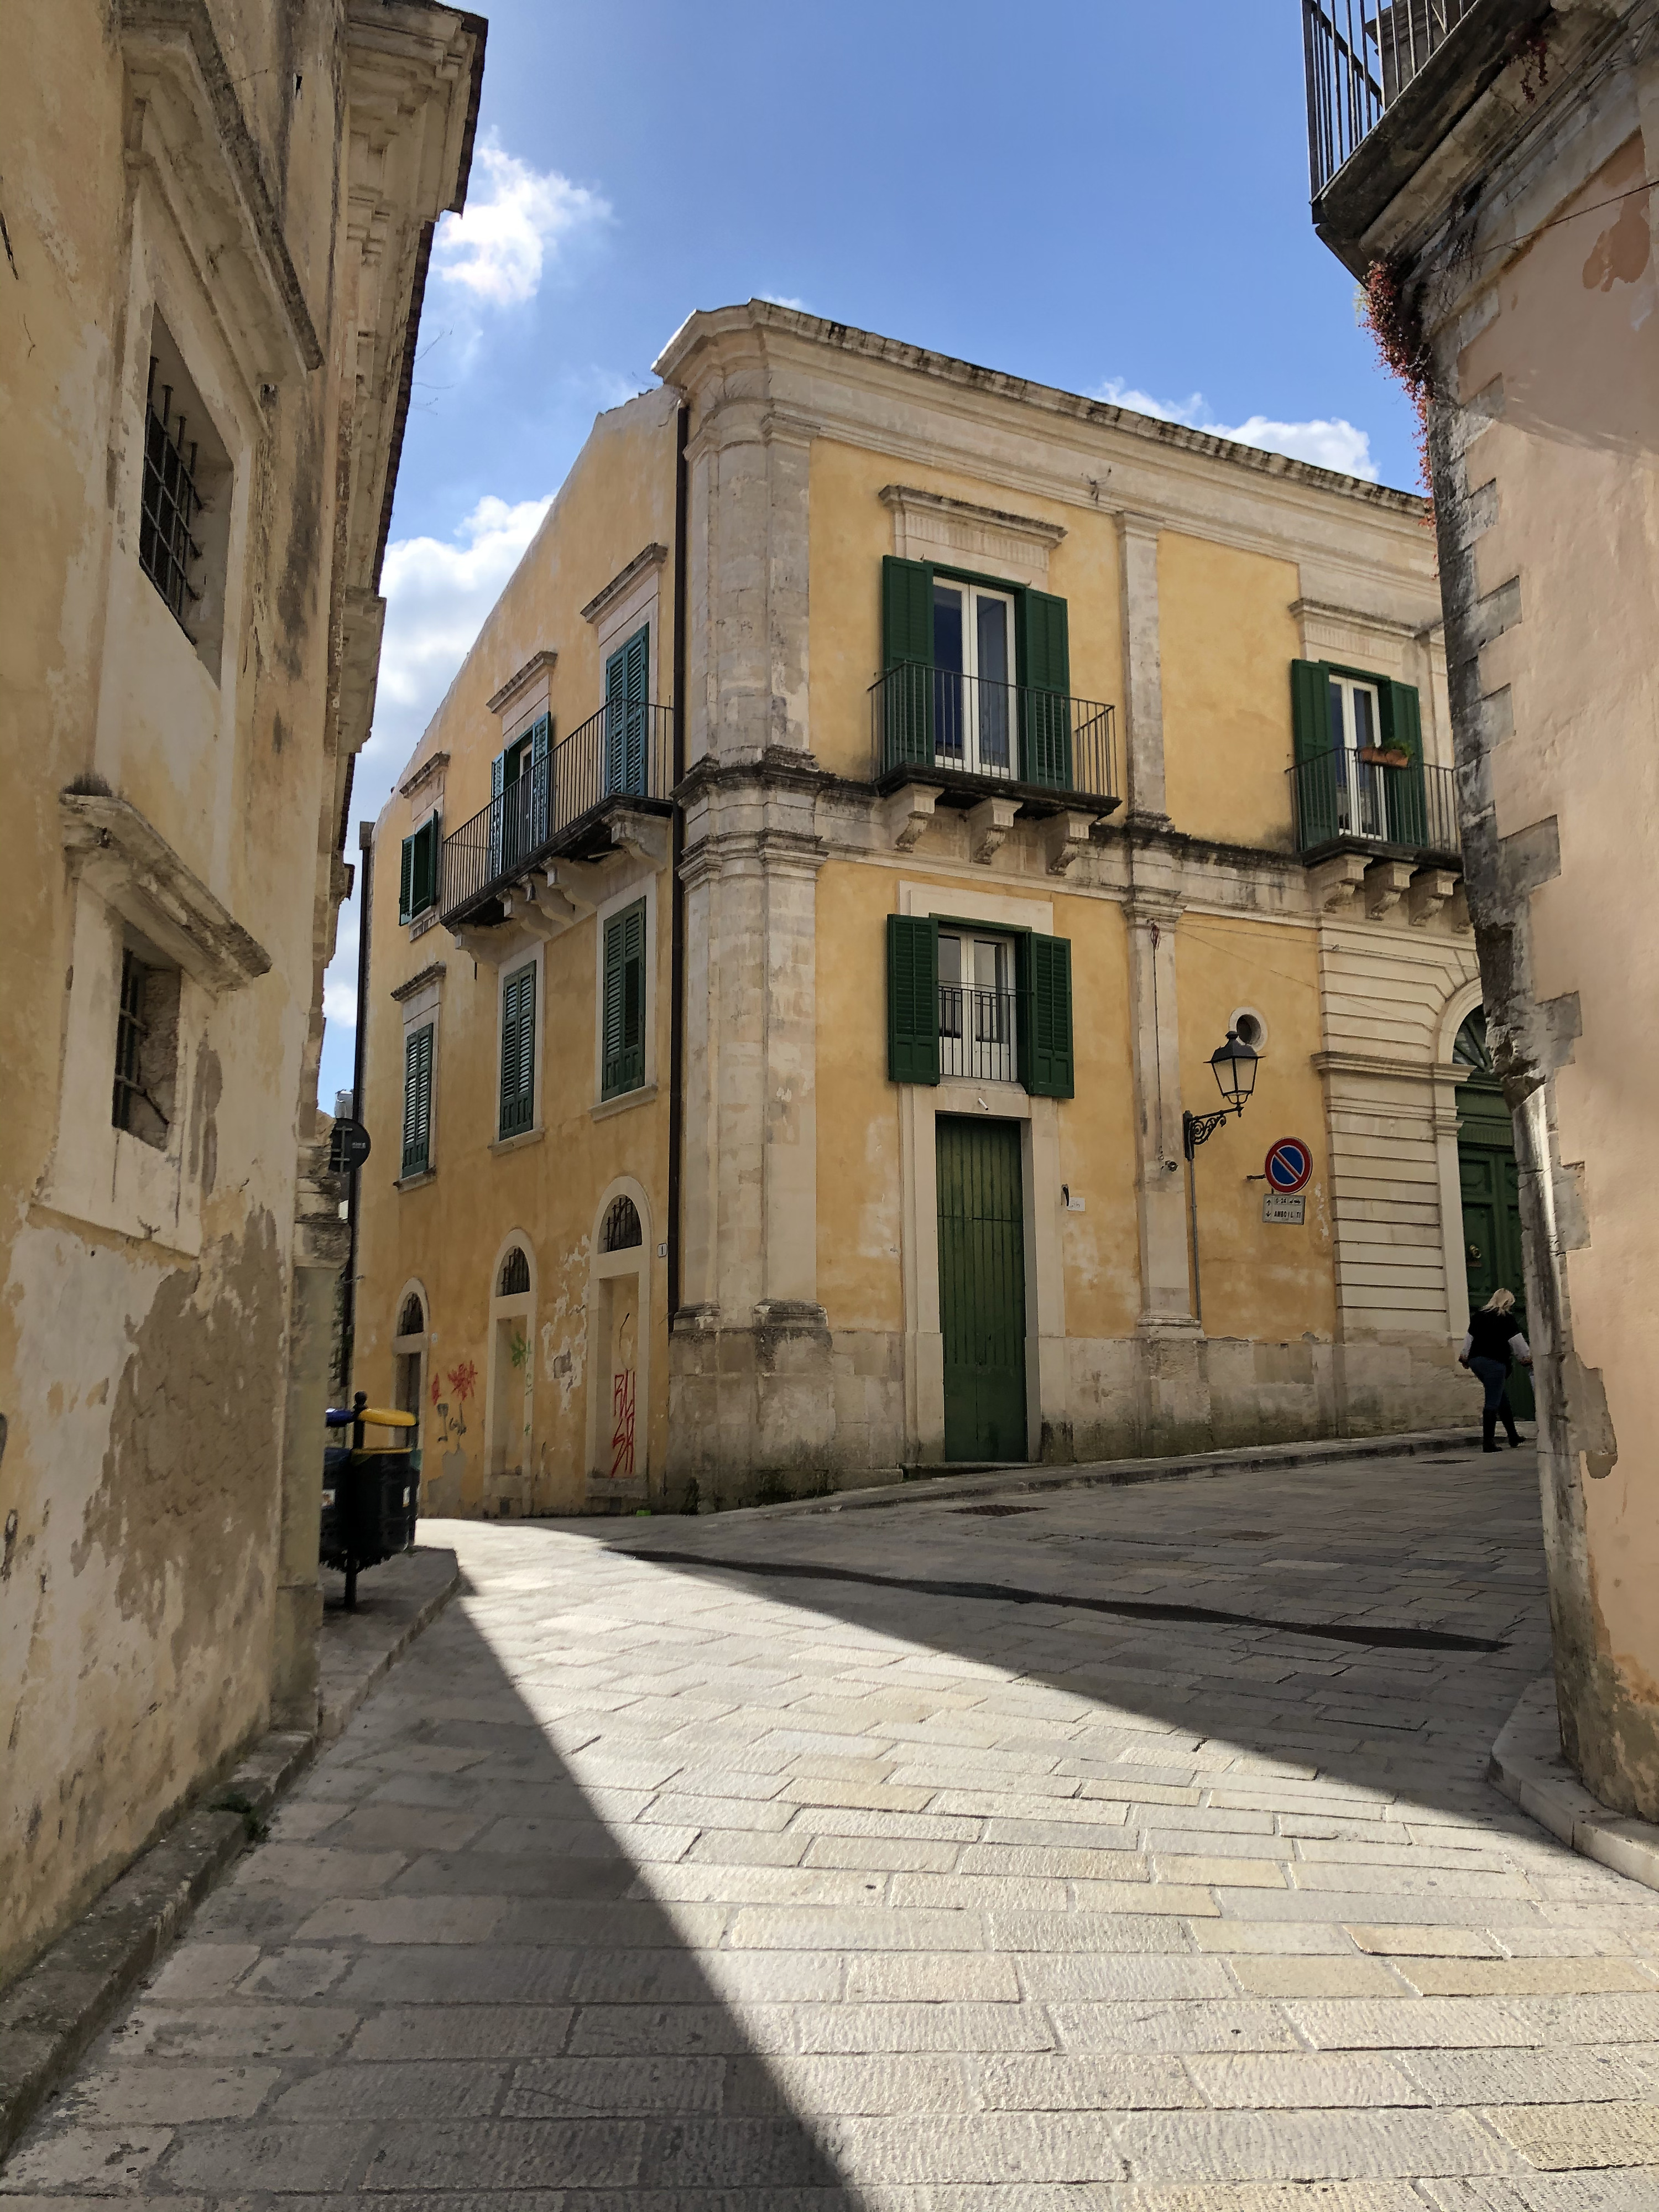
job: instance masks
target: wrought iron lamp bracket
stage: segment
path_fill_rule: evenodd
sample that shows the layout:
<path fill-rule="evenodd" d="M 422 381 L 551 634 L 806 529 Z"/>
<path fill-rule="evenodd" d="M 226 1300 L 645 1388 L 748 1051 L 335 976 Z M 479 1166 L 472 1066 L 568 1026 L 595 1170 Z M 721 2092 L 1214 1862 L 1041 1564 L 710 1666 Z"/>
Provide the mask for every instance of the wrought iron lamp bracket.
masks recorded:
<path fill-rule="evenodd" d="M 1221 1127 L 1235 1115 L 1242 1115 L 1243 1104 L 1204 1115 L 1198 1115 L 1187 1109 L 1182 1117 L 1184 1156 L 1189 1162 L 1193 1159 L 1198 1148 Z"/>

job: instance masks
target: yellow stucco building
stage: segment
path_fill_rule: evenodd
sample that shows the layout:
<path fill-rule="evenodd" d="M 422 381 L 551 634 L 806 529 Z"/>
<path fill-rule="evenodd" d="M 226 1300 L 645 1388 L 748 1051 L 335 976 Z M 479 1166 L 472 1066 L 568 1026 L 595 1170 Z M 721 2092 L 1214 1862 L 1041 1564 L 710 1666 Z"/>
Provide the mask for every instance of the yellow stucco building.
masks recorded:
<path fill-rule="evenodd" d="M 602 417 L 380 817 L 373 905 L 358 1383 L 421 1407 L 428 1510 L 516 1514 L 722 1503 L 885 1480 L 927 1465 L 1097 1456 L 1416 1426 L 1472 1410 L 1454 1355 L 1468 1307 L 1459 1085 L 1478 1056 L 1480 987 L 1460 880 L 1433 544 L 1418 499 L 755 301 L 689 319 L 656 364 L 662 386 Z M 1254 1099 L 1187 1161 L 1182 1118 L 1221 1106 L 1209 1060 L 1231 1028 L 1260 1054 Z M 1279 1139 L 1302 1147 L 1302 1189 L 1262 1179 Z"/>

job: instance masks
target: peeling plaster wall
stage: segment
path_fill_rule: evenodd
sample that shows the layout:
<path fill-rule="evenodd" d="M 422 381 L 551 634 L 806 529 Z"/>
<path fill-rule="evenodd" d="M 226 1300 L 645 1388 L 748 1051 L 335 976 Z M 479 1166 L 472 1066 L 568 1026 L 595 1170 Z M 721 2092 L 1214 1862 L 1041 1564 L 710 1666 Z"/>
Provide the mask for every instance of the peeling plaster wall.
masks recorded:
<path fill-rule="evenodd" d="M 1420 268 L 1448 404 L 1437 410 L 1434 453 L 1462 782 L 1470 813 L 1470 897 L 1498 1060 L 1515 1117 L 1528 1243 L 1528 1300 L 1540 1358 L 1543 1495 L 1564 1743 L 1592 1790 L 1616 1808 L 1659 1818 L 1659 1485 L 1650 1440 L 1658 1419 L 1650 1339 L 1655 1219 L 1647 1154 L 1659 1071 L 1659 955 L 1642 920 L 1638 888 L 1650 877 L 1659 798 L 1659 689 L 1652 648 L 1659 578 L 1659 279 L 1650 179 L 1659 163 L 1659 70 L 1624 49 L 1565 88 L 1557 108 L 1497 172 L 1495 203 L 1437 243 Z M 1519 252 L 1488 242 L 1528 237 Z"/>
<path fill-rule="evenodd" d="M 181 9 L 130 1 L 54 11 L 13 48 L 0 84 L 7 372 L 0 448 L 9 520 L 0 558 L 1 863 L 17 925 L 0 993 L 0 1983 L 10 1978 L 267 1723 L 278 1626 L 285 1401 L 300 1151 L 314 1141 L 319 977 L 343 880 L 335 859 L 346 755 L 336 746 L 344 587 L 332 501 L 342 486 L 365 494 L 371 560 L 386 459 L 355 476 L 353 441 L 390 428 L 394 392 L 356 255 L 345 251 L 350 0 L 209 0 Z M 259 959 L 230 975 L 203 957 L 204 924 L 185 926 L 174 1114 L 164 1154 L 112 1127 L 116 1011 L 131 878 L 70 866 L 59 793 L 72 784 L 124 801 Z M 198 652 L 137 563 L 145 388 L 155 316 L 178 346 L 233 473 L 213 525 L 226 544 L 222 650 Z M 376 21 L 388 72 L 428 33 L 441 54 L 459 19 L 395 4 Z M 415 225 L 383 224 L 379 242 L 388 322 L 412 267 Z M 453 193 L 463 122 L 457 108 L 446 191 Z M 446 172 L 437 158 L 422 187 L 429 203 Z M 397 127 L 422 128 L 422 91 Z"/>

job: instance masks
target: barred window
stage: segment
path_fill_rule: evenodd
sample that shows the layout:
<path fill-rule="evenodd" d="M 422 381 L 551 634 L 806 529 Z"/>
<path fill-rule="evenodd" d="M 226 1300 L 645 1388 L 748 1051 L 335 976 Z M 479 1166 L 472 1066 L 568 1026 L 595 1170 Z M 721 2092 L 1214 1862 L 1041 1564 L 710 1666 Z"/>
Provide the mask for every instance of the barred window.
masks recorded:
<path fill-rule="evenodd" d="M 223 635 L 233 467 L 210 412 L 159 314 L 153 319 L 144 408 L 141 493 L 137 546 L 138 562 L 210 673 L 217 680 Z"/>
<path fill-rule="evenodd" d="M 613 1252 L 639 1247 L 642 1242 L 641 1223 L 635 1203 L 625 1194 L 621 1194 L 612 1200 L 606 1212 L 601 1231 L 601 1250 Z"/>
<path fill-rule="evenodd" d="M 406 1337 L 424 1333 L 425 1321 L 422 1303 L 418 1295 L 412 1293 L 405 1300 L 400 1313 L 397 1333 L 399 1337 Z"/>
<path fill-rule="evenodd" d="M 112 1120 L 114 1126 L 155 1149 L 166 1149 L 173 1115 L 178 1043 L 179 975 L 178 969 L 129 945 L 123 945 L 114 1060 Z"/>
<path fill-rule="evenodd" d="M 158 362 L 151 356 L 148 386 L 139 550 L 140 563 L 192 642 L 191 616 L 202 594 L 193 580 L 200 568 L 204 551 L 193 532 L 202 502 L 195 481 L 200 441 L 191 437 L 189 416 L 182 407 L 175 407 L 173 386 L 158 380 Z"/>
<path fill-rule="evenodd" d="M 499 1277 L 497 1295 L 502 1297 L 528 1293 L 530 1287 L 530 1273 L 527 1256 L 522 1247 L 514 1246 L 503 1261 Z"/>

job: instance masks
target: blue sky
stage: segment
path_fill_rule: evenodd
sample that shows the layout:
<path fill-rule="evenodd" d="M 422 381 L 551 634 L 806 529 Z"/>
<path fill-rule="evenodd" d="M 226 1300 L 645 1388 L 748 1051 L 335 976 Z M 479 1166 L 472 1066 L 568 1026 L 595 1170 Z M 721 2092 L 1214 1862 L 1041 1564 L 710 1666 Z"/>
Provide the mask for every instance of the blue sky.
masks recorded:
<path fill-rule="evenodd" d="M 353 821 L 378 810 L 599 411 L 651 385 L 649 363 L 689 312 L 761 295 L 1018 374 L 1189 421 L 1400 485 L 1416 482 L 1410 413 L 1354 321 L 1352 282 L 1310 228 L 1299 9 L 1293 0 L 1048 0 L 1041 8 L 861 0 L 804 7 L 722 0 L 693 9 L 662 0 L 495 0 L 469 209 L 438 234 L 385 575 L 389 614 L 374 732 L 358 763 Z M 321 1101 L 350 1082 L 356 917 L 346 911 L 329 984 Z"/>

